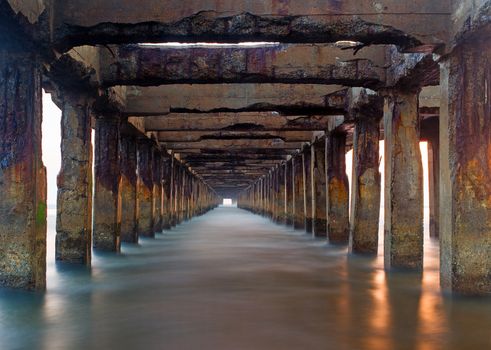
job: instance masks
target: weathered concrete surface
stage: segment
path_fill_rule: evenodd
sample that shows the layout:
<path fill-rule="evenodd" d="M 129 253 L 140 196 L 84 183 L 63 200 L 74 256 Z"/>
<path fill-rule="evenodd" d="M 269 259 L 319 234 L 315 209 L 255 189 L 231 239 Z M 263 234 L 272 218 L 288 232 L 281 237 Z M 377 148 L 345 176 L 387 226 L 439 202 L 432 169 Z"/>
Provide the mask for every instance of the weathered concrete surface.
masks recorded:
<path fill-rule="evenodd" d="M 478 39 L 487 33 L 483 31 L 488 31 L 491 23 L 491 0 L 463 0 L 452 2 L 452 9 L 450 33 L 449 35 L 450 43 L 446 49 L 449 53 L 453 47 L 467 40 L 471 40 Z"/>
<path fill-rule="evenodd" d="M 312 188 L 313 184 L 312 179 L 312 152 L 310 146 L 304 148 L 302 152 L 303 170 L 303 187 L 304 207 L 305 229 L 307 233 L 312 233 Z"/>
<path fill-rule="evenodd" d="M 172 170 L 171 172 L 172 161 L 166 151 L 162 158 L 162 174 L 163 190 L 162 213 L 162 230 L 170 230 L 172 226 L 171 219 L 171 198 Z M 202 193 L 198 192 L 198 201 L 200 198 Z"/>
<path fill-rule="evenodd" d="M 149 131 L 180 131 L 185 130 L 189 132 L 197 131 L 244 132 L 250 132 L 254 131 L 263 132 L 269 132 L 274 131 L 279 132 L 302 131 L 322 131 L 328 128 L 329 122 L 332 117 L 325 115 L 308 115 L 287 116 L 281 115 L 277 112 L 244 112 L 242 113 L 211 113 L 207 114 L 195 113 L 171 113 L 166 115 L 160 116 L 145 117 L 145 128 Z"/>
<path fill-rule="evenodd" d="M 122 215 L 121 238 L 122 242 L 131 243 L 138 243 L 138 230 L 139 210 L 137 192 L 138 181 L 137 170 L 137 142 L 135 137 L 122 135 L 121 140 L 121 161 L 122 183 L 121 191 L 122 193 Z"/>
<path fill-rule="evenodd" d="M 326 147 L 325 140 L 322 139 L 312 144 L 311 148 L 312 154 L 312 160 L 311 164 L 312 168 L 312 217 L 313 235 L 316 237 L 327 237 L 327 188 L 326 157 Z"/>
<path fill-rule="evenodd" d="M 267 175 L 267 181 L 268 199 L 269 203 L 268 212 L 268 217 L 272 219 L 274 218 L 275 206 L 275 200 L 274 181 L 273 172 L 271 169 Z"/>
<path fill-rule="evenodd" d="M 153 194 L 153 177 L 152 173 L 153 165 L 153 142 L 148 139 L 138 139 L 138 173 L 139 177 L 138 182 L 138 201 L 139 209 L 138 232 L 140 236 L 149 237 L 154 237 L 154 217 Z"/>
<path fill-rule="evenodd" d="M 26 53 L 16 53 L 0 50 L 0 187 L 2 198 L 0 202 L 0 216 L 3 220 L 0 229 L 0 286 L 36 290 L 45 290 L 46 282 L 46 171 L 42 163 L 41 136 L 42 109 L 41 100 L 41 73 L 38 59 L 34 56 Z"/>
<path fill-rule="evenodd" d="M 127 88 L 127 103 L 125 114 L 132 116 L 140 116 L 163 115 L 173 112 L 222 112 L 273 111 L 289 113 L 291 115 L 303 115 L 306 110 L 311 114 L 331 114 L 342 113 L 345 107 L 344 88 L 336 85 L 292 84 L 230 84 L 194 85 L 182 84 L 180 85 L 167 85 L 155 87 L 140 87 L 132 86 Z"/>
<path fill-rule="evenodd" d="M 286 200 L 286 177 L 285 168 L 286 166 L 283 162 L 278 168 L 277 184 L 278 188 L 278 193 L 277 197 L 278 201 L 278 210 L 277 223 L 286 223 L 286 205 L 287 207 Z"/>
<path fill-rule="evenodd" d="M 491 191 L 489 185 L 489 178 L 491 174 L 491 139 L 490 108 L 491 54 L 489 38 L 481 41 L 470 41 L 457 48 L 442 66 L 442 98 L 440 128 L 440 160 L 441 170 L 440 201 L 441 285 L 444 290 L 469 295 L 490 295 L 491 291 Z"/>
<path fill-rule="evenodd" d="M 385 240 L 384 245 L 386 269 L 406 269 L 421 270 L 423 265 L 423 189 L 421 153 L 419 148 L 420 134 L 418 107 L 418 92 L 395 92 L 387 98 L 384 111 L 385 153 Z"/>
<path fill-rule="evenodd" d="M 183 199 L 183 172 L 182 165 L 180 162 L 176 162 L 176 174 L 175 191 L 176 195 L 175 202 L 176 200 L 175 206 L 176 224 L 179 224 L 183 222 L 182 213 L 183 207 L 182 209 Z"/>
<path fill-rule="evenodd" d="M 190 131 L 183 129 L 180 131 L 161 131 L 157 133 L 159 141 L 164 142 L 174 142 L 178 143 L 187 142 L 197 142 L 210 140 L 214 141 L 227 140 L 239 140 L 243 139 L 256 140 L 279 139 L 291 142 L 310 142 L 312 138 L 312 131 L 245 131 L 218 131 L 214 132 L 202 131 Z"/>
<path fill-rule="evenodd" d="M 352 188 L 351 200 L 350 237 L 349 247 L 351 252 L 355 253 L 370 254 L 377 254 L 378 248 L 378 241 L 380 206 L 381 184 L 381 175 L 379 171 L 379 161 L 380 119 L 373 116 L 361 117 L 356 120 L 353 138 Z"/>
<path fill-rule="evenodd" d="M 177 194 L 176 192 L 177 170 L 176 165 L 177 161 L 175 158 L 173 153 L 171 153 L 170 174 L 170 224 L 171 226 L 175 226 L 177 221 L 176 214 L 176 198 Z"/>
<path fill-rule="evenodd" d="M 304 195 L 303 161 L 302 154 L 298 154 L 296 157 L 292 158 L 293 166 L 293 224 L 295 229 L 305 229 L 305 218 Z"/>
<path fill-rule="evenodd" d="M 165 41 L 212 42 L 263 41 L 294 42 L 335 42 L 339 40 L 354 40 L 369 44 L 388 43 L 398 44 L 404 47 L 413 47 L 422 44 L 438 44 L 445 41 L 449 23 L 450 1 L 429 2 L 421 0 L 410 2 L 378 1 L 328 1 L 310 0 L 299 2 L 279 2 L 274 0 L 245 2 L 227 1 L 176 1 L 162 3 L 156 0 L 139 3 L 137 7 L 133 1 L 118 2 L 117 8 L 113 3 L 93 0 L 85 1 L 76 0 L 57 4 L 54 22 L 54 37 L 60 48 L 88 44 L 159 42 Z"/>
<path fill-rule="evenodd" d="M 205 149 L 209 150 L 218 149 L 231 149 L 254 148 L 279 149 L 297 149 L 301 148 L 302 142 L 286 142 L 280 139 L 267 139 L 263 140 L 251 139 L 252 140 L 244 139 L 239 139 L 237 140 L 205 140 L 197 142 L 163 142 L 167 149 L 175 150 L 177 152 L 181 149 Z"/>
<path fill-rule="evenodd" d="M 332 132 L 327 135 L 326 142 L 326 159 L 328 196 L 327 197 L 327 220 L 328 242 L 335 244 L 344 244 L 348 243 L 349 237 L 349 184 L 346 172 L 346 134 L 342 132 Z"/>
<path fill-rule="evenodd" d="M 60 96 L 62 107 L 61 129 L 62 133 L 61 144 L 61 168 L 57 178 L 58 192 L 57 200 L 56 247 L 56 259 L 64 262 L 91 265 L 92 235 L 92 146 L 90 101 L 80 93 L 71 93 Z"/>
<path fill-rule="evenodd" d="M 93 234 L 93 245 L 96 250 L 120 252 L 120 240 L 121 229 L 122 211 L 120 155 L 119 150 L 120 128 L 120 120 L 116 117 L 101 117 L 96 119 L 95 150 L 95 174 Z"/>
<path fill-rule="evenodd" d="M 342 50 L 334 45 L 278 45 L 252 48 L 212 47 L 185 48 L 179 47 L 144 47 L 135 45 L 115 47 L 116 56 L 104 50 L 100 72 L 102 86 L 129 85 L 149 86 L 171 84 L 250 83 L 263 83 L 336 84 L 348 86 L 365 86 L 374 88 L 383 86 L 385 82 L 385 47 L 381 46 L 367 48 L 354 57 L 352 51 Z"/>
<path fill-rule="evenodd" d="M 154 233 L 162 233 L 162 202 L 163 198 L 162 193 L 162 162 L 161 158 L 162 156 L 160 151 L 158 148 L 154 148 L 153 153 L 152 175 L 153 179 L 153 193 L 152 197 L 153 203 L 153 218 L 154 216 L 153 227 Z"/>
<path fill-rule="evenodd" d="M 285 213 L 286 217 L 285 219 L 287 225 L 293 225 L 294 221 L 294 189 L 293 160 L 291 159 L 285 163 Z"/>
<path fill-rule="evenodd" d="M 46 9 L 49 4 L 47 0 L 7 0 L 11 7 L 13 11 L 17 14 L 25 16 L 29 22 L 29 23 L 34 24 L 38 22 L 39 18 Z"/>

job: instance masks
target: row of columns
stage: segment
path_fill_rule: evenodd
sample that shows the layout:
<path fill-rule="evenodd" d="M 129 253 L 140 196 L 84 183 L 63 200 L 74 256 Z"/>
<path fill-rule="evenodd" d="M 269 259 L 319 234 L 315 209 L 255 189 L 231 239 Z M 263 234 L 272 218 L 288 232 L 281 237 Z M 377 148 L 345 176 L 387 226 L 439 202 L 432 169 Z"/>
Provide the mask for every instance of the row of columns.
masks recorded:
<path fill-rule="evenodd" d="M 491 188 L 488 184 L 491 173 L 491 90 L 491 54 L 488 35 L 475 35 L 455 47 L 452 52 L 440 60 L 441 76 L 440 135 L 436 151 L 440 156 L 434 171 L 438 173 L 437 191 L 433 191 L 434 207 L 439 211 L 433 213 L 434 229 L 439 231 L 441 251 L 441 283 L 444 289 L 466 294 L 490 295 L 491 289 Z M 43 67 L 41 57 L 22 48 L 0 48 L 0 221 L 0 286 L 33 289 L 45 289 L 46 253 L 46 172 L 42 162 L 41 133 L 42 112 L 41 97 L 41 74 Z M 374 252 L 377 240 L 380 177 L 376 160 L 377 128 L 357 122 L 354 141 L 355 150 L 352 216 L 347 230 L 347 189 L 342 173 L 344 153 L 328 154 L 325 150 L 343 149 L 342 135 L 329 134 L 326 139 L 315 143 L 301 153 L 303 181 L 294 181 L 295 162 L 300 162 L 299 156 L 271 172 L 267 180 L 272 185 L 264 189 L 256 184 L 240 196 L 239 205 L 243 208 L 264 211 L 278 222 L 299 222 L 295 186 L 303 186 L 305 227 L 317 236 L 327 236 L 331 242 L 346 242 L 348 233 L 352 252 Z M 386 99 L 384 120 L 385 146 L 385 263 L 387 268 L 422 269 L 423 200 L 417 92 L 411 91 L 391 93 Z M 63 164 L 58 180 L 60 187 L 58 217 L 57 257 L 61 260 L 86 263 L 90 262 L 91 196 L 89 110 L 83 98 L 76 94 L 63 97 Z M 138 203 L 133 211 L 127 209 L 135 199 L 130 195 L 124 196 L 119 147 L 120 129 L 116 119 L 106 117 L 97 120 L 95 160 L 95 188 L 93 208 L 94 245 L 103 249 L 118 250 L 121 239 L 122 217 L 131 221 L 124 226 L 129 231 L 143 227 L 148 228 L 160 206 L 153 201 L 154 192 L 153 181 L 151 187 L 152 203 L 142 209 Z M 167 216 L 171 225 L 216 206 L 217 197 L 204 185 L 190 196 L 184 185 L 191 176 L 172 158 L 172 176 L 161 181 L 167 186 Z M 126 187 L 137 184 L 136 203 L 142 202 L 140 194 L 148 190 L 150 175 L 141 175 L 139 168 L 136 179 L 128 172 Z M 142 147 L 142 157 L 150 157 Z M 139 150 L 136 159 L 140 163 Z M 153 234 L 147 230 L 141 234 Z"/>
<path fill-rule="evenodd" d="M 487 184 L 491 175 L 491 97 L 491 69 L 491 53 L 489 43 L 484 39 L 475 39 L 459 46 L 441 64 L 441 85 L 442 97 L 439 122 L 429 135 L 423 136 L 429 143 L 430 232 L 433 237 L 440 237 L 440 277 L 443 290 L 470 295 L 490 295 L 491 287 L 491 188 Z M 325 138 L 305 147 L 299 154 L 271 171 L 259 181 L 272 183 L 271 193 L 263 195 L 257 182 L 239 196 L 238 207 L 256 212 L 259 204 L 270 203 L 267 215 L 280 223 L 291 223 L 293 217 L 296 227 L 303 228 L 317 237 L 326 237 L 330 243 L 348 243 L 351 253 L 377 254 L 381 192 L 381 176 L 379 169 L 380 118 L 360 113 L 354 116 L 352 190 L 349 195 L 345 167 L 345 133 L 328 132 Z M 421 139 L 418 90 L 403 90 L 386 93 L 383 117 L 385 146 L 384 231 L 384 261 L 387 270 L 400 269 L 421 270 L 423 266 L 423 178 L 422 161 L 419 144 Z M 297 164 L 303 164 L 302 172 L 297 169 Z M 303 191 L 303 201 L 297 199 Z M 348 205 L 351 195 L 351 209 Z M 303 205 L 303 211 L 296 208 Z"/>
<path fill-rule="evenodd" d="M 120 251 L 121 242 L 138 243 L 138 236 L 153 238 L 157 234 L 195 216 L 200 215 L 218 205 L 218 198 L 203 182 L 196 177 L 181 163 L 176 158 L 159 148 L 156 142 L 144 136 L 125 135 L 121 133 L 118 118 L 103 117 L 96 120 L 94 219 L 94 249 L 106 251 Z M 59 260 L 65 260 L 60 248 Z"/>
<path fill-rule="evenodd" d="M 292 224 L 295 228 L 303 229 L 317 237 L 326 237 L 331 244 L 348 244 L 352 253 L 376 254 L 378 249 L 381 182 L 379 166 L 380 115 L 354 115 L 354 119 L 351 212 L 349 204 L 350 198 L 348 178 L 346 172 L 346 133 L 336 130 L 326 133 L 325 137 L 313 143 L 272 171 L 239 196 L 238 206 L 268 216 L 280 223 Z M 423 231 L 423 210 L 422 165 L 419 143 L 418 93 L 400 93 L 389 96 L 386 100 L 384 123 L 385 137 L 385 259 L 387 269 L 398 268 L 420 269 L 422 265 Z M 271 192 L 264 192 L 264 183 L 272 183 Z"/>
<path fill-rule="evenodd" d="M 56 259 L 68 263 L 91 264 L 91 249 L 119 252 L 122 242 L 136 243 L 139 236 L 152 236 L 195 216 L 202 214 L 218 205 L 218 196 L 174 157 L 160 150 L 156 143 L 147 138 L 125 135 L 121 129 L 121 120 L 117 115 L 96 118 L 95 151 L 92 150 L 92 100 L 79 91 L 63 92 L 56 95 L 56 101 L 62 110 L 61 131 L 62 166 L 58 176 Z M 36 55 L 17 49 L 0 49 L 0 191 L 2 195 L 0 202 L 0 286 L 42 291 L 46 286 L 46 254 L 47 204 L 46 171 L 42 161 L 42 62 Z M 92 179 L 92 161 L 96 178 Z"/>
<path fill-rule="evenodd" d="M 267 175 L 251 186 L 249 190 L 239 195 L 238 202 L 239 207 L 270 217 L 276 222 L 291 225 L 298 229 L 303 229 L 317 237 L 327 237 L 331 243 L 347 243 L 349 236 L 349 187 L 348 180 L 345 170 L 345 149 L 346 135 L 342 133 L 331 133 L 329 136 L 303 149 L 303 151 L 268 173 Z M 380 190 L 380 177 L 378 182 Z"/>

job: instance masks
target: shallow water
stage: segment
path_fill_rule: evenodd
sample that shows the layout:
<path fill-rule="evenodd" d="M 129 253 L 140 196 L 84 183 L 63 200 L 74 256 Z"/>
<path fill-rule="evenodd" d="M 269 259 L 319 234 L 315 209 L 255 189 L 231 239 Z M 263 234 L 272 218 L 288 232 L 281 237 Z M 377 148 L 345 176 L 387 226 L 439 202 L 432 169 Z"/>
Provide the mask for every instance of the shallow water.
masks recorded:
<path fill-rule="evenodd" d="M 322 240 L 314 240 L 302 232 L 274 224 L 268 220 L 239 209 L 222 207 L 192 220 L 153 240 L 145 239 L 138 246 L 124 245 L 121 254 L 95 254 L 92 269 L 61 266 L 55 264 L 53 255 L 54 217 L 49 217 L 50 253 L 48 260 L 48 289 L 45 294 L 5 291 L 0 291 L 0 349 L 312 349 L 491 349 L 491 300 L 442 297 L 438 285 L 438 244 L 429 240 L 425 242 L 425 270 L 423 275 L 397 273 L 386 275 L 383 269 L 382 246 L 378 258 L 347 256 L 345 248 L 329 246 Z"/>

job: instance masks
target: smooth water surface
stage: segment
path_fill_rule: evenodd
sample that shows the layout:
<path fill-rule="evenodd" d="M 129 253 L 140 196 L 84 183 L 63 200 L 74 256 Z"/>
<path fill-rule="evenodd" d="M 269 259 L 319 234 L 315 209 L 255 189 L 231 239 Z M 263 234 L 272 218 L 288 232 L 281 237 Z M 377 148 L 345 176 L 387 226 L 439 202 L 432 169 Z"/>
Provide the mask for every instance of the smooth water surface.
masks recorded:
<path fill-rule="evenodd" d="M 329 246 L 322 240 L 315 240 L 299 231 L 273 224 L 269 220 L 236 208 L 222 207 L 182 225 L 153 240 L 145 238 L 138 246 L 124 245 L 121 254 L 94 255 L 92 269 L 56 265 L 53 260 L 54 217 L 50 217 L 50 254 L 48 258 L 48 291 L 44 294 L 9 291 L 0 291 L 0 349 L 293 349 L 491 349 L 491 300 L 442 297 L 439 289 L 438 274 L 438 244 L 432 241 L 425 241 L 425 270 L 423 275 L 396 273 L 388 275 L 383 271 L 382 246 L 378 258 L 348 256 L 345 248 Z"/>

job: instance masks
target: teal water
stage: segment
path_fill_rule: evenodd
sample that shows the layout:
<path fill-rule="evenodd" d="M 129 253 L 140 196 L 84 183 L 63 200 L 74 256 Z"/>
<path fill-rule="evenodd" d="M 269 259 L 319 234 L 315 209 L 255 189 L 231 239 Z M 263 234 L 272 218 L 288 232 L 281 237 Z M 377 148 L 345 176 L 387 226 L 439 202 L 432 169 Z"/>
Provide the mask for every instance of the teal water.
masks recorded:
<path fill-rule="evenodd" d="M 137 246 L 123 245 L 122 254 L 95 254 L 92 269 L 62 266 L 54 264 L 54 216 L 49 216 L 48 291 L 44 294 L 0 290 L 0 349 L 305 349 L 491 349 L 491 300 L 442 297 L 438 284 L 438 243 L 430 240 L 425 241 L 425 272 L 421 275 L 395 273 L 388 275 L 383 271 L 382 246 L 378 258 L 348 256 L 345 248 L 335 247 L 284 226 L 275 225 L 268 220 L 239 209 L 222 207 L 192 220 L 153 240 L 145 239 Z"/>

